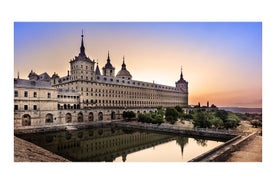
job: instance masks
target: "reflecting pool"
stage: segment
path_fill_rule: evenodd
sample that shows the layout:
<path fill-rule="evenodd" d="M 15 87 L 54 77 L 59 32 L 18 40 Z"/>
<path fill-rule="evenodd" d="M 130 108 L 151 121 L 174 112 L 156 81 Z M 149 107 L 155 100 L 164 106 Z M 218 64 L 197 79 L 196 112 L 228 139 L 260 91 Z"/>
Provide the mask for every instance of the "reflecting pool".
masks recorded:
<path fill-rule="evenodd" d="M 102 161 L 111 162 L 185 162 L 223 143 L 222 141 L 201 139 L 189 137 L 170 134 L 163 134 L 154 132 L 150 132 L 142 130 L 135 130 L 122 128 L 108 127 L 93 128 L 77 130 L 43 133 L 29 134 L 18 135 L 17 136 L 46 149 L 72 161 L 98 162 Z"/>

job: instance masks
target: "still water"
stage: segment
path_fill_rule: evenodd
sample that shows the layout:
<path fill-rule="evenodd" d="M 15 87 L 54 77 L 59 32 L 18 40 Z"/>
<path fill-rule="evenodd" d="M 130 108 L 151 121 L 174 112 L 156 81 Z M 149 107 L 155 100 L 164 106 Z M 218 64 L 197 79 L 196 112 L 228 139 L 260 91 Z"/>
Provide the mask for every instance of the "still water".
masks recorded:
<path fill-rule="evenodd" d="M 63 131 L 50 133 L 26 134 L 17 136 L 26 140 L 66 158 L 72 161 L 92 161 L 97 162 L 101 161 L 114 162 L 185 162 L 223 143 L 222 141 L 207 140 L 169 134 L 163 134 L 139 130 L 135 130 L 112 127 L 101 127 L 99 128 L 93 128 L 82 130 Z"/>

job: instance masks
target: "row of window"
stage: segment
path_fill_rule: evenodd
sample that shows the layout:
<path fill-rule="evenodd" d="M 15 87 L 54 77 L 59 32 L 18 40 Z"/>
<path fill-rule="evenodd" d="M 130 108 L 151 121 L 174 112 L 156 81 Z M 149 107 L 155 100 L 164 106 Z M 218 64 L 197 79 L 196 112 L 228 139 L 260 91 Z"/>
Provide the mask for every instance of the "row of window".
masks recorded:
<path fill-rule="evenodd" d="M 83 100 L 83 103 L 87 103 L 87 104 L 89 103 L 94 104 L 101 103 L 105 104 L 103 103 L 111 104 L 112 102 L 113 106 L 115 104 L 131 104 L 135 105 L 138 104 L 136 105 L 143 104 L 147 104 L 151 105 L 156 104 L 163 104 L 178 103 L 176 102 L 167 101 L 165 102 L 160 102 L 144 101 L 134 101 L 118 100 L 119 101 L 115 100 L 90 100 L 90 102 L 87 98 L 87 100 Z M 180 101 L 179 103 L 181 103 Z"/>
<path fill-rule="evenodd" d="M 130 89 L 119 91 L 121 90 L 107 89 L 97 89 L 90 88 L 90 91 L 89 88 L 86 88 L 86 92 L 90 92 L 88 91 L 95 92 L 100 92 L 114 94 L 125 94 L 139 96 L 145 95 L 158 96 L 179 96 L 182 94 L 167 92 L 158 92 L 150 90 L 144 90 L 139 92 L 133 91 Z M 82 86 L 81 89 L 82 93 L 84 90 L 84 89 Z M 78 89 L 77 85 L 76 87 L 76 91 Z M 132 91 L 129 91 L 130 90 Z"/>
<path fill-rule="evenodd" d="M 79 77 L 75 76 L 71 76 L 71 80 L 74 80 L 79 79 Z M 88 79 L 89 81 L 88 76 L 85 76 L 85 78 L 87 81 Z M 80 80 L 81 78 L 83 81 L 84 77 L 82 76 L 80 76 Z M 92 82 L 93 81 L 93 77 L 91 77 Z"/>
<path fill-rule="evenodd" d="M 150 94 L 135 95 L 127 95 L 123 94 L 123 95 L 118 94 L 120 95 L 115 94 L 117 95 L 111 94 L 113 95 L 109 94 L 109 95 L 107 94 L 95 93 L 95 96 L 104 97 L 115 97 L 122 98 L 120 97 L 124 98 L 137 99 L 179 99 L 183 98 L 182 96 L 178 95 L 164 95 L 160 94 L 156 95 Z M 89 93 L 86 93 L 86 96 L 89 96 Z M 93 93 L 91 93 L 90 96 L 93 96 Z M 82 95 L 84 94 L 82 93 L 81 93 Z"/>
<path fill-rule="evenodd" d="M 71 99 L 69 98 L 74 99 L 79 99 L 79 96 L 73 96 L 61 95 L 56 96 L 59 98 L 64 98 L 64 99 L 66 98 Z"/>
<path fill-rule="evenodd" d="M 71 104 L 65 104 L 61 105 L 63 104 L 58 104 L 57 108 L 58 106 L 58 110 L 69 109 L 80 109 L 80 105 L 78 104 L 69 105 Z"/>
<path fill-rule="evenodd" d="M 77 69 L 78 67 L 78 65 L 73 65 L 73 69 Z M 88 70 L 88 66 L 85 66 L 86 70 Z M 83 65 L 80 65 L 80 68 L 83 68 Z M 93 66 L 92 65 L 91 70 L 93 70 Z"/>
<path fill-rule="evenodd" d="M 16 89 L 14 92 L 14 97 L 18 97 L 19 95 L 19 93 Z M 29 92 L 28 91 L 24 91 L 24 97 L 29 97 Z M 33 92 L 33 93 L 32 97 L 37 98 L 37 92 Z M 51 94 L 49 91 L 47 94 L 47 98 L 51 98 Z"/>
<path fill-rule="evenodd" d="M 30 109 L 28 105 L 24 105 L 23 108 L 24 106 L 24 110 L 38 110 L 37 105 L 33 105 L 33 109 Z M 19 106 L 18 105 L 14 105 L 14 109 L 15 111 L 19 110 Z"/>

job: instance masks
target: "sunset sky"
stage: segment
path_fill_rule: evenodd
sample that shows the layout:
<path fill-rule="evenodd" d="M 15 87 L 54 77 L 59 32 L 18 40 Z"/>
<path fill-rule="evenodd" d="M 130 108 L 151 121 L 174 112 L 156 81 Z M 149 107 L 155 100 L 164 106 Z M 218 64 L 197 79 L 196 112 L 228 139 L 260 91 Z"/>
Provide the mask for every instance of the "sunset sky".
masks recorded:
<path fill-rule="evenodd" d="M 258 22 L 95 22 L 91 23 L 81 22 L 48 22 L 14 22 L 14 78 L 19 71 L 20 78 L 26 78 L 31 70 L 39 74 L 45 72 L 51 75 L 55 72 L 62 76 L 66 75 L 69 68 L 69 61 L 79 54 L 81 39 L 81 31 L 84 30 L 84 40 L 86 55 L 98 62 L 101 69 L 106 62 L 107 52 L 109 51 L 112 65 L 116 68 L 116 74 L 120 69 L 124 55 L 127 68 L 135 80 L 145 81 L 174 86 L 179 77 L 182 65 L 184 79 L 189 82 L 189 104 L 206 104 L 206 100 L 219 106 L 262 107 L 262 23 Z"/>

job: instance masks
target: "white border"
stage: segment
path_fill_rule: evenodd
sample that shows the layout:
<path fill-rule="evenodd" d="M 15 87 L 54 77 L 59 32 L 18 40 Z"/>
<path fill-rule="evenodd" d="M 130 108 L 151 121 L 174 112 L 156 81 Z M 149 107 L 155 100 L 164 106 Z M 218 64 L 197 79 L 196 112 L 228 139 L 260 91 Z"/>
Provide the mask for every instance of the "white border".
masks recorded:
<path fill-rule="evenodd" d="M 223 1 L 218 0 L 204 1 L 195 0 L 190 2 L 184 1 L 150 1 L 146 0 L 132 1 L 108 1 L 104 0 L 95 2 L 78 0 L 73 2 L 51 0 L 45 1 L 27 0 L 25 1 L 15 1 L 1 2 L 0 9 L 0 54 L 1 94 L 1 112 L 2 118 L 0 131 L 1 149 L 0 163 L 1 167 L 1 183 L 7 182 L 12 183 L 66 183 L 97 182 L 144 183 L 155 182 L 170 183 L 174 182 L 219 183 L 260 183 L 265 181 L 272 181 L 275 159 L 274 152 L 271 148 L 273 144 L 275 125 L 273 114 L 273 106 L 275 101 L 275 75 L 273 62 L 275 62 L 275 35 L 276 31 L 275 27 L 274 12 L 272 1 L 255 1 L 241 0 Z M 112 21 L 120 21 L 263 21 L 263 122 L 264 126 L 263 141 L 263 163 L 257 163 L 153 163 L 129 163 L 125 164 L 115 163 L 13 163 L 13 156 L 13 71 L 13 21 Z"/>

